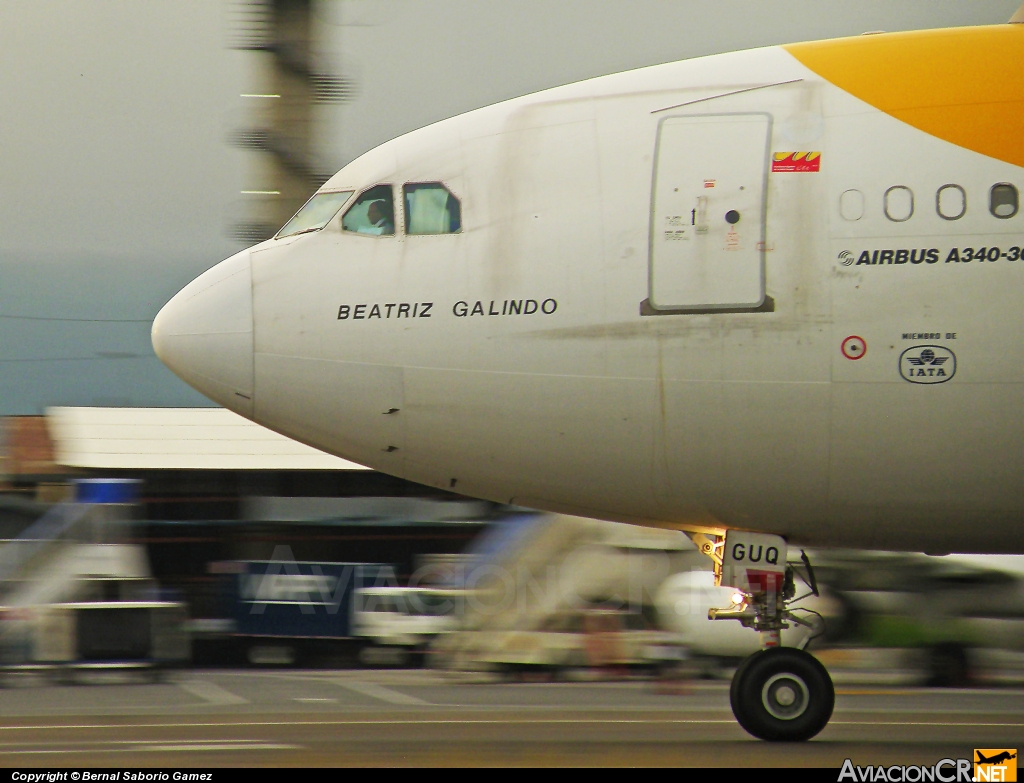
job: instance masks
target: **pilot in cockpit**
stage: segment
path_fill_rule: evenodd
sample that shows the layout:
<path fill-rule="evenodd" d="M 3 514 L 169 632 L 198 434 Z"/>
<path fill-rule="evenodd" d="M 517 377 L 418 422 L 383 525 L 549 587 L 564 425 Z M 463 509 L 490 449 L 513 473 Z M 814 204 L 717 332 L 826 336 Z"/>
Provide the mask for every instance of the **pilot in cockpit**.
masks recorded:
<path fill-rule="evenodd" d="M 367 212 L 368 225 L 364 228 L 358 229 L 363 233 L 367 233 L 379 235 L 390 235 L 394 234 L 394 221 L 391 208 L 386 200 L 375 200 L 369 206 Z"/>

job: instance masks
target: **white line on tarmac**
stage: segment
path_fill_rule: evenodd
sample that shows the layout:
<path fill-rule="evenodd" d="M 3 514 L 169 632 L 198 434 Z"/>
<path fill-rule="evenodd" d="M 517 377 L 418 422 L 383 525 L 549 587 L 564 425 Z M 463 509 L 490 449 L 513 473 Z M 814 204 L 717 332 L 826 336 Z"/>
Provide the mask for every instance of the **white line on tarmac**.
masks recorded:
<path fill-rule="evenodd" d="M 119 740 L 75 740 L 74 745 L 102 745 L 106 744 L 121 745 L 146 745 L 162 741 L 153 739 L 137 740 L 117 739 Z M 249 739 L 240 739 L 220 738 L 216 740 L 202 739 L 180 739 L 175 741 L 179 743 L 207 743 L 213 741 L 222 743 L 245 744 L 258 744 L 263 740 Z M 24 747 L 28 745 L 40 745 L 57 744 L 57 741 L 42 741 L 44 742 L 0 743 L 0 750 L 10 747 Z M 207 726 L 217 724 L 202 724 Z"/>
<path fill-rule="evenodd" d="M 407 705 L 425 705 L 430 706 L 428 702 L 418 698 L 377 684 L 363 681 L 336 679 L 331 679 L 332 683 L 341 687 L 372 698 L 394 704 Z"/>
<path fill-rule="evenodd" d="M 548 718 L 514 719 L 360 719 L 338 720 L 194 722 L 127 724 L 75 724 L 51 725 L 0 726 L 0 731 L 108 729 L 138 729 L 190 727 L 195 728 L 290 726 L 396 725 L 467 725 L 476 724 L 491 725 L 514 724 L 589 724 L 593 725 L 616 724 L 685 724 L 696 725 L 729 724 L 738 725 L 734 719 L 605 719 L 583 718 L 552 719 Z M 961 727 L 1012 727 L 1024 729 L 1024 722 L 916 722 L 894 721 L 889 722 L 832 720 L 828 725 L 889 726 L 903 726 L 907 725 Z"/>
<path fill-rule="evenodd" d="M 960 727 L 993 727 L 1012 726 L 1024 728 L 1024 723 L 1018 722 L 1011 723 L 1005 722 L 970 722 L 942 721 L 922 722 L 906 721 L 830 721 L 828 725 L 853 725 L 876 726 L 937 726 Z"/>
<path fill-rule="evenodd" d="M 280 743 L 259 743 L 249 744 L 227 743 L 207 743 L 205 744 L 173 744 L 153 745 L 136 748 L 115 749 L 119 752 L 134 750 L 141 750 L 145 752 L 184 751 L 219 751 L 242 750 L 288 750 L 301 749 L 302 746 Z"/>
<path fill-rule="evenodd" d="M 72 754 L 89 753 L 132 753 L 191 751 L 269 750 L 287 750 L 302 749 L 303 746 L 289 744 L 267 743 L 214 743 L 147 744 L 128 747 L 98 748 L 94 747 L 78 749 L 36 749 L 6 750 L 0 751 L 0 755 Z"/>
<path fill-rule="evenodd" d="M 216 684 L 205 680 L 192 680 L 178 683 L 179 687 L 191 694 L 211 704 L 218 705 L 235 705 L 248 703 L 247 699 L 236 695 Z"/>

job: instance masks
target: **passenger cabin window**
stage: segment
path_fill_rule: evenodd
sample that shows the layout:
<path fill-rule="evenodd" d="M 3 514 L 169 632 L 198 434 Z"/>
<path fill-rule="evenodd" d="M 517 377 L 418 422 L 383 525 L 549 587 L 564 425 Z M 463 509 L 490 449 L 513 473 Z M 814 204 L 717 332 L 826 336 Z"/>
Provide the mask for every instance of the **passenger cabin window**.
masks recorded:
<path fill-rule="evenodd" d="M 1015 186 L 1008 183 L 999 183 L 992 187 L 990 193 L 990 211 L 993 216 L 1002 219 L 1008 219 L 1017 214 L 1019 207 L 1019 195 Z"/>
<path fill-rule="evenodd" d="M 392 189 L 391 185 L 377 185 L 363 192 L 345 214 L 342 219 L 343 230 L 367 235 L 392 236 L 395 232 L 394 209 Z"/>
<path fill-rule="evenodd" d="M 322 192 L 315 193 L 286 224 L 277 234 L 275 238 L 281 238 L 301 233 L 320 230 L 335 216 L 354 191 L 346 191 Z"/>
<path fill-rule="evenodd" d="M 459 200 L 442 184 L 438 182 L 407 184 L 403 187 L 405 209 L 406 235 L 433 235 L 458 233 L 461 229 L 461 208 Z"/>
<path fill-rule="evenodd" d="M 913 193 L 907 186 L 894 186 L 886 190 L 884 198 L 884 211 L 887 218 L 894 222 L 904 222 L 910 219 L 914 211 L 914 198 Z"/>
<path fill-rule="evenodd" d="M 864 198 L 862 192 L 856 189 L 850 189 L 843 192 L 840 197 L 840 212 L 842 217 L 848 221 L 856 221 L 862 218 L 864 210 Z"/>
<path fill-rule="evenodd" d="M 938 189 L 936 197 L 936 206 L 937 212 L 941 218 L 952 221 L 962 218 L 966 212 L 966 193 L 961 186 L 954 184 L 947 184 Z"/>

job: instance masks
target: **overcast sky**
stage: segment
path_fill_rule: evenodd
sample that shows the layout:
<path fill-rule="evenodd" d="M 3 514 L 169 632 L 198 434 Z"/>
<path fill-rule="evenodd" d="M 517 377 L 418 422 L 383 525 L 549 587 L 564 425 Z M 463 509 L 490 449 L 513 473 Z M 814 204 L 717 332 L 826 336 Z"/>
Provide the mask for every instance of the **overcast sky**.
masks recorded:
<path fill-rule="evenodd" d="M 245 205 L 241 190 L 260 189 L 247 155 L 223 143 L 229 131 L 247 122 L 245 93 L 260 89 L 251 54 L 227 49 L 237 4 L 231 0 L 1 0 L 0 5 L 0 301 L 0 414 L 37 412 L 52 404 L 206 404 L 158 363 L 149 346 L 149 323 L 161 304 L 192 277 L 241 247 L 225 238 L 226 224 Z M 337 167 L 386 139 L 451 115 L 523 93 L 620 70 L 733 49 L 864 32 L 1006 22 L 1018 0 L 715 0 L 324 0 L 318 4 L 319 46 L 324 62 L 357 82 L 357 96 L 351 103 L 318 109 L 323 161 Z"/>
<path fill-rule="evenodd" d="M 489 103 L 581 79 L 664 62 L 753 47 L 850 35 L 877 30 L 892 31 L 1006 22 L 1021 3 L 1016 0 L 349 0 L 321 4 L 325 45 L 356 79 L 360 94 L 355 101 L 332 112 L 333 152 L 342 163 L 392 136 Z"/>

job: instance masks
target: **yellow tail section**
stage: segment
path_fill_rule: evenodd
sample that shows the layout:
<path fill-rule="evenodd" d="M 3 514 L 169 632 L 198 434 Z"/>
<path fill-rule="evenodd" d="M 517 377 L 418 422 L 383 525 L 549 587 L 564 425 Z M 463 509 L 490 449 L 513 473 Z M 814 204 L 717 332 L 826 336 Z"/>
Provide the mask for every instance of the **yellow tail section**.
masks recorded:
<path fill-rule="evenodd" d="M 784 48 L 805 66 L 833 84 L 882 111 L 929 134 L 990 157 L 1024 167 L 1024 25 L 1006 25 L 873 35 L 827 41 L 789 45 Z"/>

